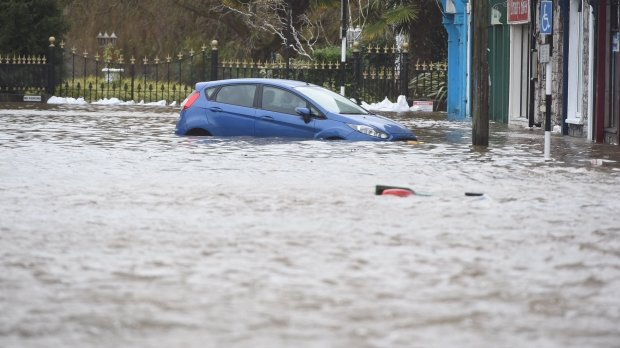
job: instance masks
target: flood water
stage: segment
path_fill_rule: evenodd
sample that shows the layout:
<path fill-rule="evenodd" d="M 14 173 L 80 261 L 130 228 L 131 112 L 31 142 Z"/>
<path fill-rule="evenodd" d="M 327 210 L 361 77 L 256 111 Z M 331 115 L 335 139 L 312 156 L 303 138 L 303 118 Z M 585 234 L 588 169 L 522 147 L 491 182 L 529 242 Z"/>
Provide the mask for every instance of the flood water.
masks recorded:
<path fill-rule="evenodd" d="M 178 110 L 170 108 L 73 106 L 29 106 L 4 104 L 0 114 L 0 347 L 514 347 L 620 347 L 620 151 L 617 146 L 593 145 L 581 139 L 552 135 L 552 161 L 543 160 L 543 131 L 492 124 L 489 148 L 472 148 L 470 123 L 449 122 L 441 115 L 405 114 L 391 116 L 412 128 L 422 141 L 418 145 L 239 138 L 187 138 L 173 135 Z M 420 194 L 404 198 L 374 195 L 375 184 L 411 187 Z M 485 193 L 476 197 L 465 196 L 465 192 Z"/>

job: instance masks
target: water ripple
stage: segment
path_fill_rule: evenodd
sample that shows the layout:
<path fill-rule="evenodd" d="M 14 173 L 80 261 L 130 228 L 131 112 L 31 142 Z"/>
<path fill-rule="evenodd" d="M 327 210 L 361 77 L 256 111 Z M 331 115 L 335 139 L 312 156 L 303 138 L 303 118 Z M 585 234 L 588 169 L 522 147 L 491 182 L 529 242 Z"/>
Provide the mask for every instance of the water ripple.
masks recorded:
<path fill-rule="evenodd" d="M 400 114 L 390 115 L 415 130 L 420 144 L 311 141 L 279 139 L 175 137 L 173 132 L 178 110 L 170 108 L 126 108 L 46 106 L 34 110 L 17 106 L 0 111 L 0 347 L 61 347 L 289 347 L 481 347 L 615 347 L 620 340 L 620 301 L 620 231 L 614 213 L 619 211 L 620 157 L 617 148 L 554 135 L 551 162 L 542 158 L 543 132 L 492 123 L 489 148 L 472 147 L 470 123 L 446 121 L 443 115 Z M 411 187 L 419 194 L 406 198 L 373 195 L 375 184 Z M 484 193 L 476 197 L 464 196 L 465 192 Z"/>

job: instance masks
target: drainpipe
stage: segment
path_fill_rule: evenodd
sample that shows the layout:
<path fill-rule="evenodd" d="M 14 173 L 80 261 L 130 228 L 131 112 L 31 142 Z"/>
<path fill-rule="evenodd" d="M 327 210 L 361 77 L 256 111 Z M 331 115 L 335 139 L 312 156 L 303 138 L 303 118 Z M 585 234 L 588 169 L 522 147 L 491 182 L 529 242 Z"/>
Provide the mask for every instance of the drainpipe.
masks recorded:
<path fill-rule="evenodd" d="M 589 30 L 588 34 L 589 40 L 589 47 L 588 51 L 589 55 L 588 60 L 588 111 L 587 138 L 588 141 L 593 141 L 594 97 L 595 76 L 594 75 L 594 53 L 595 45 L 594 45 L 596 37 L 595 38 L 594 23 L 595 19 L 594 14 L 594 8 L 591 4 L 589 14 Z"/>
<path fill-rule="evenodd" d="M 562 135 L 568 135 L 567 111 L 568 97 L 568 88 L 569 68 L 568 64 L 570 35 L 570 0 L 560 0 L 559 4 L 561 10 L 563 34 L 562 33 L 563 50 L 562 48 L 563 71 L 562 94 Z"/>
<path fill-rule="evenodd" d="M 530 25 L 530 56 L 528 60 L 529 95 L 528 102 L 528 109 L 527 113 L 528 117 L 528 125 L 530 128 L 534 127 L 535 104 L 537 76 L 538 76 L 538 66 L 537 35 L 534 34 L 537 28 L 536 25 L 537 14 L 536 9 L 537 9 L 536 0 L 530 0 L 530 7 L 531 14 Z"/>
<path fill-rule="evenodd" d="M 465 113 L 465 118 L 471 118 L 471 79 L 471 53 L 472 31 L 471 0 L 466 3 L 466 11 L 467 31 L 466 54 L 465 60 L 466 70 L 466 90 Z"/>

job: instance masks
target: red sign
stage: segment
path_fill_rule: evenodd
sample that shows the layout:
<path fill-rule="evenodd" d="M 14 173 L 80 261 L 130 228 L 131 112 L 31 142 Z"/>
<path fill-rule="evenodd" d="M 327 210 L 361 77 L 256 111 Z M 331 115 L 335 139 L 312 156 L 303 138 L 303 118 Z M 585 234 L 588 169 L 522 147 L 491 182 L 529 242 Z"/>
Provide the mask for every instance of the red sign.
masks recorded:
<path fill-rule="evenodd" d="M 433 111 L 433 101 L 413 101 L 413 104 L 411 108 L 412 111 L 416 111 L 431 112 Z"/>
<path fill-rule="evenodd" d="M 507 0 L 508 24 L 521 24 L 530 22 L 530 5 L 529 7 L 530 0 Z"/>

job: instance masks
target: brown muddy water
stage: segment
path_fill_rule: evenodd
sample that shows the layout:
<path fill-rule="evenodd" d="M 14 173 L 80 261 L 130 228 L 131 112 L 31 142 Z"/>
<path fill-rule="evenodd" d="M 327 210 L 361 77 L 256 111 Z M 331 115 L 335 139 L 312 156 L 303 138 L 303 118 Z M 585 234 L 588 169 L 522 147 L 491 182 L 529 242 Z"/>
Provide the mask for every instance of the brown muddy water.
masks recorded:
<path fill-rule="evenodd" d="M 620 347 L 620 154 L 617 146 L 593 145 L 581 139 L 552 135 L 552 161 L 543 160 L 543 131 L 492 124 L 489 149 L 472 148 L 470 123 L 447 122 L 442 115 L 396 114 L 391 116 L 414 129 L 421 141 L 419 145 L 238 138 L 184 138 L 173 135 L 177 112 L 176 108 L 44 106 L 35 109 L 3 103 L 0 113 L 0 347 Z M 405 198 L 373 195 L 377 184 L 408 186 L 421 194 Z M 485 193 L 478 197 L 465 197 L 465 192 Z"/>

